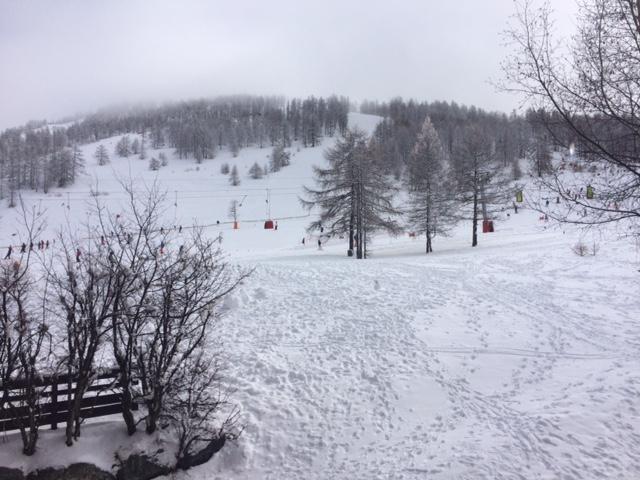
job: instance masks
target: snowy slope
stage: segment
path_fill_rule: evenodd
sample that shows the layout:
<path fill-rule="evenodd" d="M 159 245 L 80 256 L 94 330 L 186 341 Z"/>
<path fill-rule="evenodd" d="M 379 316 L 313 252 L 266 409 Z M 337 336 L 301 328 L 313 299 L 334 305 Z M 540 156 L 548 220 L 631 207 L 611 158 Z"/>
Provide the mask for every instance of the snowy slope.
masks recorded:
<path fill-rule="evenodd" d="M 640 323 L 638 254 L 626 240 L 617 240 L 608 233 L 584 233 L 571 228 L 553 228 L 527 209 L 496 223 L 496 233 L 481 235 L 479 248 L 470 248 L 470 225 L 461 225 L 450 239 L 435 239 L 435 253 L 425 256 L 422 239 L 376 237 L 370 261 L 346 259 L 344 244 L 335 242 L 319 252 L 312 242 L 300 245 L 308 218 L 297 200 L 302 184 L 311 184 L 311 166 L 322 162 L 321 152 L 333 141 L 328 138 L 321 147 L 296 151 L 290 166 L 264 180 L 248 180 L 246 172 L 253 162 L 266 163 L 269 149 L 246 149 L 234 160 L 225 151 L 198 167 L 190 160 L 174 159 L 156 175 L 169 193 L 168 224 L 225 222 L 229 200 L 244 198 L 239 231 L 227 225 L 210 227 L 207 231 L 224 234 L 223 246 L 234 261 L 257 269 L 225 305 L 228 310 L 220 329 L 229 353 L 228 381 L 241 408 L 246 429 L 237 444 L 227 446 L 210 463 L 177 477 L 188 479 L 499 479 L 583 479 L 640 477 Z M 83 205 L 95 180 L 115 213 L 122 198 L 113 174 L 153 180 L 146 161 L 112 158 L 112 167 L 91 166 L 81 182 L 67 192 L 28 196 L 29 203 L 47 206 L 51 231 L 68 215 L 75 221 L 83 220 Z M 14 212 L 0 210 L 0 244 L 11 240 L 15 229 Z M 218 167 L 224 162 L 237 165 L 243 177 L 240 187 L 230 187 Z M 569 249 L 579 239 L 600 244 L 598 256 L 578 257 Z M 278 231 L 264 230 L 266 188 L 271 188 L 271 216 L 280 219 Z M 18 461 L 16 438 L 0 449 L 0 465 Z M 69 450 L 46 435 L 40 455 L 66 454 Z M 371 131 L 378 118 L 352 114 L 351 121 Z M 84 148 L 90 164 L 96 145 Z M 111 151 L 118 139 L 107 142 Z"/>
<path fill-rule="evenodd" d="M 223 232 L 225 249 L 238 255 L 272 249 L 291 248 L 301 241 L 310 220 L 308 212 L 303 210 L 298 199 L 302 191 L 301 185 L 312 183 L 312 166 L 324 162 L 322 155 L 325 148 L 333 143 L 333 139 L 325 139 L 322 145 L 314 148 L 293 148 L 290 166 L 259 180 L 249 178 L 248 171 L 255 161 L 262 165 L 268 164 L 271 148 L 248 148 L 242 150 L 236 159 L 225 149 L 214 158 L 197 165 L 193 159 L 177 159 L 171 149 L 147 150 L 148 159 L 163 151 L 169 159 L 169 165 L 156 172 L 149 171 L 148 160 L 140 160 L 135 154 L 127 158 L 119 158 L 113 153 L 120 136 L 82 146 L 86 164 L 86 172 L 70 189 L 54 189 L 47 195 L 31 192 L 22 192 L 26 205 L 46 212 L 49 227 L 45 237 L 54 238 L 57 230 L 69 220 L 72 225 L 87 221 L 85 213 L 88 205 L 93 203 L 92 191 L 100 192 L 100 200 L 115 214 L 123 211 L 125 196 L 119 181 L 132 179 L 141 194 L 156 180 L 167 195 L 166 226 L 211 225 L 208 229 L 214 237 Z M 5 247 L 10 243 L 19 244 L 19 214 L 1 205 L 0 210 L 0 247 Z M 380 118 L 353 113 L 349 122 L 371 133 Z M 242 184 L 235 187 L 229 184 L 228 176 L 220 173 L 220 168 L 223 163 L 238 167 Z M 233 232 L 228 215 L 229 204 L 233 199 L 243 203 L 239 211 L 240 229 Z M 277 232 L 262 229 L 267 215 L 267 189 L 271 200 L 271 218 L 280 219 Z M 109 152 L 111 164 L 98 167 L 94 156 L 98 144 L 104 144 Z"/>
<path fill-rule="evenodd" d="M 230 341 L 233 371 L 248 427 L 237 449 L 227 449 L 212 467 L 202 468 L 202 479 L 214 468 L 222 478 L 359 478 L 438 479 L 465 478 L 636 478 L 640 472 L 638 427 L 640 317 L 637 298 L 638 274 L 624 259 L 626 246 L 611 246 L 600 257 L 581 259 L 572 255 L 561 233 L 545 236 L 532 233 L 521 240 L 514 233 L 477 250 L 452 246 L 429 257 L 401 249 L 403 256 L 385 254 L 366 262 L 350 262 L 338 257 L 277 259 L 261 262 L 253 278 L 236 294 L 238 306 L 224 320 Z M 523 216 L 521 225 L 532 216 Z"/>

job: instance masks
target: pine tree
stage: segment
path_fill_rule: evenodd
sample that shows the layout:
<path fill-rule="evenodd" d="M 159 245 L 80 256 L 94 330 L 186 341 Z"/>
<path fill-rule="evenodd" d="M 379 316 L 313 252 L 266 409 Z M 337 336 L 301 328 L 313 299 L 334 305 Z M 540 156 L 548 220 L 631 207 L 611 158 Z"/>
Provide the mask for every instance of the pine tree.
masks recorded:
<path fill-rule="evenodd" d="M 281 142 L 273 148 L 271 156 L 270 165 L 270 171 L 274 172 L 278 172 L 282 168 L 288 166 L 290 163 L 290 153 L 285 150 L 284 146 Z"/>
<path fill-rule="evenodd" d="M 410 157 L 404 179 L 404 183 L 409 195 L 408 204 L 408 223 L 416 233 L 424 234 L 426 238 L 426 253 L 432 252 L 432 239 L 437 234 L 445 234 L 457 220 L 455 195 L 453 187 L 447 180 L 450 176 L 447 167 L 445 153 L 440 138 L 428 116 L 424 122 Z"/>
<path fill-rule="evenodd" d="M 249 176 L 253 179 L 261 179 L 263 176 L 263 171 L 259 164 L 256 161 L 249 170 Z"/>
<path fill-rule="evenodd" d="M 84 164 L 84 156 L 82 151 L 77 144 L 74 144 L 72 148 L 72 153 L 73 159 L 71 176 L 72 180 L 70 181 L 74 182 L 77 177 L 77 174 L 83 170 Z"/>
<path fill-rule="evenodd" d="M 357 258 L 367 258 L 369 236 L 380 229 L 396 233 L 400 228 L 393 218 L 399 213 L 392 204 L 392 188 L 386 176 L 382 174 L 374 153 L 374 148 L 367 144 L 366 133 L 356 129 L 352 130 L 347 129 L 342 137 L 338 139 L 334 147 L 327 150 L 325 156 L 329 163 L 329 168 L 314 167 L 314 173 L 317 189 L 305 188 L 306 198 L 301 200 L 303 206 L 309 210 L 315 207 L 320 208 L 320 219 L 310 224 L 310 229 L 320 229 L 330 236 L 347 234 L 349 238 L 349 247 L 348 254 L 351 255 L 355 247 Z"/>
<path fill-rule="evenodd" d="M 94 156 L 96 158 L 98 165 L 103 166 L 108 164 L 109 162 L 109 156 L 106 147 L 102 144 L 100 144 L 97 148 Z"/>
<path fill-rule="evenodd" d="M 234 158 L 238 156 L 240 149 L 240 141 L 239 141 L 237 128 L 232 127 L 229 131 L 229 148 Z"/>
<path fill-rule="evenodd" d="M 225 175 L 229 174 L 230 170 L 229 164 L 227 163 L 223 163 L 221 166 L 220 173 L 224 175 Z"/>
<path fill-rule="evenodd" d="M 116 152 L 118 156 L 123 157 L 128 157 L 131 153 L 131 146 L 129 137 L 125 134 L 116 145 Z"/>
<path fill-rule="evenodd" d="M 137 137 L 131 143 L 130 149 L 132 154 L 137 155 L 140 153 L 140 142 Z"/>
<path fill-rule="evenodd" d="M 164 136 L 163 129 L 159 126 L 157 126 L 152 129 L 150 134 L 151 138 L 151 142 L 152 148 L 156 149 L 160 148 L 164 146 Z"/>
<path fill-rule="evenodd" d="M 232 169 L 231 170 L 229 178 L 229 183 L 233 186 L 237 186 L 241 184 L 238 172 L 237 166 L 234 165 Z"/>
<path fill-rule="evenodd" d="M 71 149 L 66 148 L 51 156 L 54 160 L 51 165 L 53 168 L 51 172 L 51 178 L 57 179 L 57 186 L 62 188 L 72 184 L 74 180 L 74 155 Z"/>
<path fill-rule="evenodd" d="M 152 157 L 149 162 L 149 169 L 153 171 L 156 171 L 160 169 L 161 165 L 160 161 L 157 158 L 153 157 Z"/>
<path fill-rule="evenodd" d="M 147 158 L 146 149 L 146 143 L 145 139 L 144 134 L 143 134 L 140 141 L 139 148 L 139 159 L 144 160 Z"/>

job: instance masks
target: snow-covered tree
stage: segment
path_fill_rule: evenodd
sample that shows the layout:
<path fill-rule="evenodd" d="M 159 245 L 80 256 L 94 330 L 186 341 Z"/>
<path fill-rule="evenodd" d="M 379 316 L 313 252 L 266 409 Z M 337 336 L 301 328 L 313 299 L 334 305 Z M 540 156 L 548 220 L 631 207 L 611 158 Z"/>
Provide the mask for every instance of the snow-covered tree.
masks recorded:
<path fill-rule="evenodd" d="M 163 167 L 168 165 L 168 159 L 165 153 L 164 152 L 160 152 L 158 157 L 160 161 L 161 166 Z"/>
<path fill-rule="evenodd" d="M 118 156 L 123 157 L 128 157 L 131 153 L 131 143 L 129 137 L 125 134 L 116 145 L 116 152 Z"/>
<path fill-rule="evenodd" d="M 140 142 L 138 138 L 136 138 L 131 142 L 130 149 L 132 154 L 137 155 L 140 153 Z"/>
<path fill-rule="evenodd" d="M 240 178 L 238 172 L 237 166 L 235 164 L 231 170 L 229 177 L 229 182 L 232 186 L 236 186 L 240 185 Z"/>
<path fill-rule="evenodd" d="M 149 169 L 153 171 L 156 171 L 160 169 L 161 165 L 161 163 L 157 158 L 153 157 L 152 157 L 149 162 Z"/>
<path fill-rule="evenodd" d="M 262 168 L 256 161 L 249 170 L 249 176 L 253 179 L 260 179 L 262 178 L 264 173 L 262 169 Z"/>
<path fill-rule="evenodd" d="M 278 172 L 282 168 L 288 166 L 290 163 L 290 152 L 286 151 L 283 144 L 277 144 L 273 149 L 271 154 L 270 167 L 271 172 Z"/>
<path fill-rule="evenodd" d="M 224 163 L 221 165 L 220 172 L 221 174 L 225 175 L 229 174 L 230 170 L 230 167 L 228 163 Z"/>
<path fill-rule="evenodd" d="M 586 0 L 579 2 L 580 7 L 576 19 L 576 35 L 568 39 L 556 37 L 552 8 L 556 2 L 537 2 L 522 0 L 517 3 L 513 26 L 505 35 L 512 42 L 511 54 L 504 63 L 505 88 L 521 94 L 531 108 L 545 113 L 540 119 L 544 129 L 568 152 L 576 152 L 581 160 L 588 162 L 592 175 L 588 183 L 595 195 L 588 197 L 576 193 L 588 187 L 583 176 L 565 175 L 562 164 L 548 176 L 538 180 L 539 186 L 563 201 L 553 212 L 545 208 L 545 204 L 534 201 L 535 208 L 562 222 L 592 225 L 622 222 L 637 233 L 640 222 L 640 164 L 638 152 L 640 141 L 639 79 L 640 75 L 640 12 L 638 1 Z"/>
<path fill-rule="evenodd" d="M 71 183 L 73 183 L 77 177 L 77 174 L 83 169 L 85 160 L 84 161 L 84 156 L 82 151 L 77 144 L 74 144 L 72 148 L 72 178 Z"/>
<path fill-rule="evenodd" d="M 144 160 L 147 158 L 146 147 L 146 142 L 143 134 L 140 141 L 139 150 L 139 159 Z"/>
<path fill-rule="evenodd" d="M 444 235 L 457 220 L 457 203 L 446 160 L 446 156 L 439 136 L 428 116 L 424 122 L 410 157 L 405 174 L 404 183 L 409 195 L 407 214 L 408 223 L 414 232 L 426 235 L 426 253 L 432 252 L 432 239 L 437 234 Z"/>
<path fill-rule="evenodd" d="M 97 148 L 94 156 L 96 158 L 98 165 L 103 166 L 108 164 L 109 162 L 109 156 L 106 147 L 102 144 L 100 144 Z"/>

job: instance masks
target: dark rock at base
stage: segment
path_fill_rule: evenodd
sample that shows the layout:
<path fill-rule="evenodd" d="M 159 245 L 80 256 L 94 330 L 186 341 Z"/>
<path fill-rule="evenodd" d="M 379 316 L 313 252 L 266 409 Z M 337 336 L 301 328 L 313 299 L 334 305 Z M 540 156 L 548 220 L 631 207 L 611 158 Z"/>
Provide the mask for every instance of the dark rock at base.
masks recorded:
<path fill-rule="evenodd" d="M 77 463 L 69 466 L 65 471 L 64 480 L 115 480 L 115 477 L 110 473 L 102 470 L 91 464 L 83 463 Z"/>
<path fill-rule="evenodd" d="M 114 476 L 98 468 L 94 465 L 86 463 L 77 463 L 62 469 L 48 468 L 43 469 L 32 472 L 27 475 L 26 480 L 114 480 Z"/>
<path fill-rule="evenodd" d="M 177 463 L 177 468 L 184 470 L 203 464 L 210 460 L 212 456 L 220 450 L 225 445 L 226 438 L 223 436 L 219 438 L 211 441 L 205 448 L 194 454 L 181 458 Z"/>
<path fill-rule="evenodd" d="M 24 476 L 22 470 L 18 469 L 9 468 L 0 466 L 0 480 L 24 480 Z"/>
<path fill-rule="evenodd" d="M 150 458 L 145 455 L 131 455 L 123 463 L 116 475 L 117 480 L 150 480 L 162 475 L 166 475 L 172 471 L 172 469 L 166 466 L 156 464 Z"/>

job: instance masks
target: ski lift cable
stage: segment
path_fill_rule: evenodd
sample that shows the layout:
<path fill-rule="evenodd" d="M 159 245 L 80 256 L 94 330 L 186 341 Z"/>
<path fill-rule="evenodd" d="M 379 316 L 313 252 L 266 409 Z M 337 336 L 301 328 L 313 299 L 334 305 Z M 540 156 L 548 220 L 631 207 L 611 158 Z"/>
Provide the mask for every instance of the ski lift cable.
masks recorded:
<path fill-rule="evenodd" d="M 224 222 L 205 224 L 201 225 L 183 226 L 181 230 L 207 229 L 210 228 L 219 228 L 228 225 L 233 225 L 234 221 L 224 221 Z M 279 217 L 272 219 L 278 221 L 304 219 L 310 217 L 311 213 L 305 215 L 293 216 Z M 175 225 L 171 227 L 158 229 L 150 231 L 150 233 L 156 233 L 162 230 L 166 232 L 179 230 L 180 226 Z M 242 220 L 241 223 L 260 223 L 264 222 L 264 219 L 250 219 L 246 220 Z M 6 245 L 0 246 L 0 249 L 7 249 L 11 246 L 13 248 L 20 248 L 22 244 L 12 244 L 10 245 Z M 80 237 L 80 240 L 99 240 L 101 237 L 90 236 L 85 237 Z M 28 249 L 31 246 L 25 242 Z"/>

